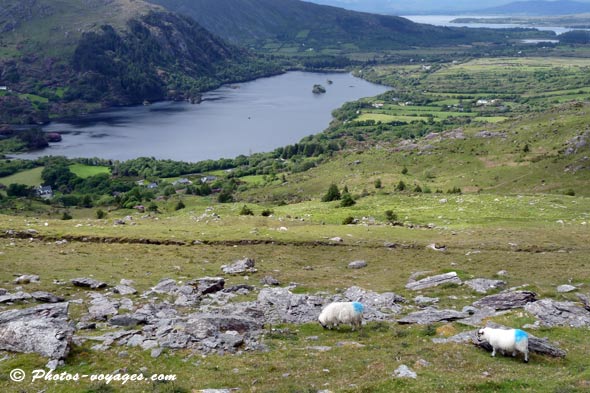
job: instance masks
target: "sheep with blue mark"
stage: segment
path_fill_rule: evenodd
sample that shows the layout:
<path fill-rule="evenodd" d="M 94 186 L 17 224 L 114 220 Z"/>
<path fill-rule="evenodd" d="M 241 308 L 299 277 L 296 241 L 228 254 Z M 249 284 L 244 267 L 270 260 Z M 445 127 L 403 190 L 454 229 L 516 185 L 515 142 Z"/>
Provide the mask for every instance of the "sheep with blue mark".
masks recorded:
<path fill-rule="evenodd" d="M 350 324 L 353 329 L 362 327 L 362 320 L 364 308 L 363 304 L 356 302 L 333 302 L 324 308 L 320 314 L 318 319 L 323 328 L 328 328 L 337 327 L 341 324 Z"/>
<path fill-rule="evenodd" d="M 487 327 L 479 330 L 477 333 L 478 340 L 482 341 L 485 340 L 492 346 L 493 350 L 491 356 L 495 356 L 496 352 L 498 349 L 503 352 L 511 352 L 513 357 L 516 356 L 517 351 L 524 354 L 524 361 L 528 363 L 528 334 L 522 330 L 518 329 L 498 329 Z"/>

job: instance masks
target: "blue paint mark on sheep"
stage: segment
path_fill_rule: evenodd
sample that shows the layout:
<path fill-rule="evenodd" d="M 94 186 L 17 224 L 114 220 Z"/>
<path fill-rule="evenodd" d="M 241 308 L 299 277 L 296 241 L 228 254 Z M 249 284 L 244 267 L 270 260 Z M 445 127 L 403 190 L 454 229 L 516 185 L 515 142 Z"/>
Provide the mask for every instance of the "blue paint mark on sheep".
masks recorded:
<path fill-rule="evenodd" d="M 515 342 L 518 343 L 524 340 L 524 339 L 528 339 L 528 334 L 522 330 L 518 329 L 516 329 L 515 332 Z"/>
<path fill-rule="evenodd" d="M 357 302 L 353 302 L 353 307 L 355 312 L 358 313 L 362 313 L 364 309 L 364 307 L 361 303 Z"/>

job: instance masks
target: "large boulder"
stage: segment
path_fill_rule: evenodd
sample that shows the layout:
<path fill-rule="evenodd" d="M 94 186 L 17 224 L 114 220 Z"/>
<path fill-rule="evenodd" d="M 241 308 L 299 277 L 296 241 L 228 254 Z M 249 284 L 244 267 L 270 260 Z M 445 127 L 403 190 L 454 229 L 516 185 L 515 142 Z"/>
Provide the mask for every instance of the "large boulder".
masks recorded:
<path fill-rule="evenodd" d="M 461 312 L 454 310 L 441 310 L 431 307 L 410 314 L 398 320 L 398 323 L 403 324 L 416 324 L 425 325 L 443 321 L 449 322 L 452 321 L 468 317 L 470 315 L 466 312 Z"/>
<path fill-rule="evenodd" d="M 399 314 L 402 310 L 402 304 L 406 301 L 403 297 L 392 292 L 378 293 L 371 291 L 365 290 L 359 287 L 354 286 L 347 289 L 343 294 L 345 299 L 337 299 L 335 300 L 354 301 L 362 303 L 365 307 L 363 315 L 363 319 L 371 321 L 380 320 L 385 320 L 390 319 L 392 315 Z"/>
<path fill-rule="evenodd" d="M 266 322 L 275 323 L 305 323 L 317 321 L 322 308 L 326 302 L 322 297 L 312 295 L 298 294 L 293 294 L 288 288 L 263 288 L 260 292 L 257 299 L 258 307 L 263 311 Z"/>
<path fill-rule="evenodd" d="M 223 272 L 227 274 L 237 274 L 254 273 L 258 270 L 254 267 L 255 265 L 255 260 L 250 258 L 245 258 L 245 259 L 237 261 L 229 265 L 225 265 L 221 266 Z"/>
<path fill-rule="evenodd" d="M 539 322 L 542 326 L 552 327 L 557 326 L 580 327 L 590 327 L 590 312 L 585 308 L 580 306 L 573 302 L 565 301 L 556 301 L 552 299 L 542 299 L 536 302 L 527 304 L 524 309 L 538 318 Z"/>
<path fill-rule="evenodd" d="M 537 301 L 537 297 L 536 293 L 529 291 L 509 291 L 496 294 L 485 297 L 473 303 L 473 306 L 477 308 L 488 307 L 497 310 L 505 310 L 522 307 L 529 303 Z"/>
<path fill-rule="evenodd" d="M 74 331 L 74 326 L 68 322 L 68 302 L 62 303 L 46 304 L 19 310 L 11 310 L 0 313 L 0 349 L 9 351 L 25 353 L 36 353 L 54 360 L 65 359 L 69 351 Z"/>
<path fill-rule="evenodd" d="M 85 287 L 93 289 L 105 288 L 108 285 L 105 283 L 94 279 L 88 278 L 76 278 L 71 280 L 71 283 L 75 286 L 81 287 Z"/>
<path fill-rule="evenodd" d="M 412 280 L 406 284 L 406 289 L 413 290 L 415 291 L 429 288 L 434 287 L 445 284 L 455 284 L 460 285 L 462 282 L 460 278 L 458 277 L 456 272 L 451 272 L 443 274 L 429 277 L 427 277 L 417 281 Z"/>
<path fill-rule="evenodd" d="M 491 290 L 495 289 L 502 288 L 506 285 L 506 282 L 502 280 L 495 280 L 480 278 L 475 278 L 477 279 L 468 280 L 463 283 L 475 291 L 479 293 L 483 293 L 484 294 Z"/>
<path fill-rule="evenodd" d="M 224 278 L 220 277 L 203 277 L 190 282 L 189 284 L 196 288 L 197 292 L 203 295 L 213 293 L 220 291 L 224 289 L 225 282 Z"/>

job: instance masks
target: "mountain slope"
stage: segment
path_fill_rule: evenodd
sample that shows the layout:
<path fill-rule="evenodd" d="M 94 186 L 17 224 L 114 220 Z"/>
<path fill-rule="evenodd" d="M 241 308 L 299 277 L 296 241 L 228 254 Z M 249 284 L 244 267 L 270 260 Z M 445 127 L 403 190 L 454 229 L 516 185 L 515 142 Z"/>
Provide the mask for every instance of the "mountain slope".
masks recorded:
<path fill-rule="evenodd" d="M 474 41 L 484 41 L 505 40 L 505 35 L 491 30 L 479 31 L 457 28 L 448 28 L 417 24 L 400 17 L 371 14 L 358 12 L 296 0 L 149 0 L 172 11 L 187 14 L 210 31 L 226 39 L 236 43 L 264 45 L 270 42 L 278 42 L 282 44 L 294 44 L 300 48 L 340 48 L 347 47 L 351 49 L 374 50 L 405 48 L 412 46 L 429 46 L 470 43 Z"/>
<path fill-rule="evenodd" d="M 564 15 L 584 13 L 590 12 L 590 4 L 567 0 L 547 1 L 531 0 L 533 1 L 520 1 L 481 10 L 482 13 L 505 14 L 546 15 Z"/>
<path fill-rule="evenodd" d="M 125 105 L 169 98 L 185 98 L 227 82 L 254 78 L 278 71 L 248 53 L 211 34 L 191 19 L 168 12 L 160 7 L 138 0 L 90 0 L 82 2 L 74 0 L 28 0 L 24 3 L 17 0 L 0 0 L 0 39 L 2 43 L 0 63 L 0 84 L 8 86 L 9 92 L 0 97 L 0 122 L 33 122 L 46 120 L 49 113 L 72 114 L 91 103 L 93 108 L 115 105 Z M 29 113 L 23 120 L 22 113 Z"/>

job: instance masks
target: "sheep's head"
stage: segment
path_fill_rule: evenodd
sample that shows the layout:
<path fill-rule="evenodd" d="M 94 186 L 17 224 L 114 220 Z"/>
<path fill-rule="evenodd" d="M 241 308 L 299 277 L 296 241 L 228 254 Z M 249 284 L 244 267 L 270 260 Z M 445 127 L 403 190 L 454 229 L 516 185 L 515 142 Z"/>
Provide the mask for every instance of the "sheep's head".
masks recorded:
<path fill-rule="evenodd" d="M 481 328 L 483 329 L 479 329 L 477 333 L 477 337 L 478 341 L 483 341 L 484 338 L 485 340 L 486 332 L 486 328 Z"/>

